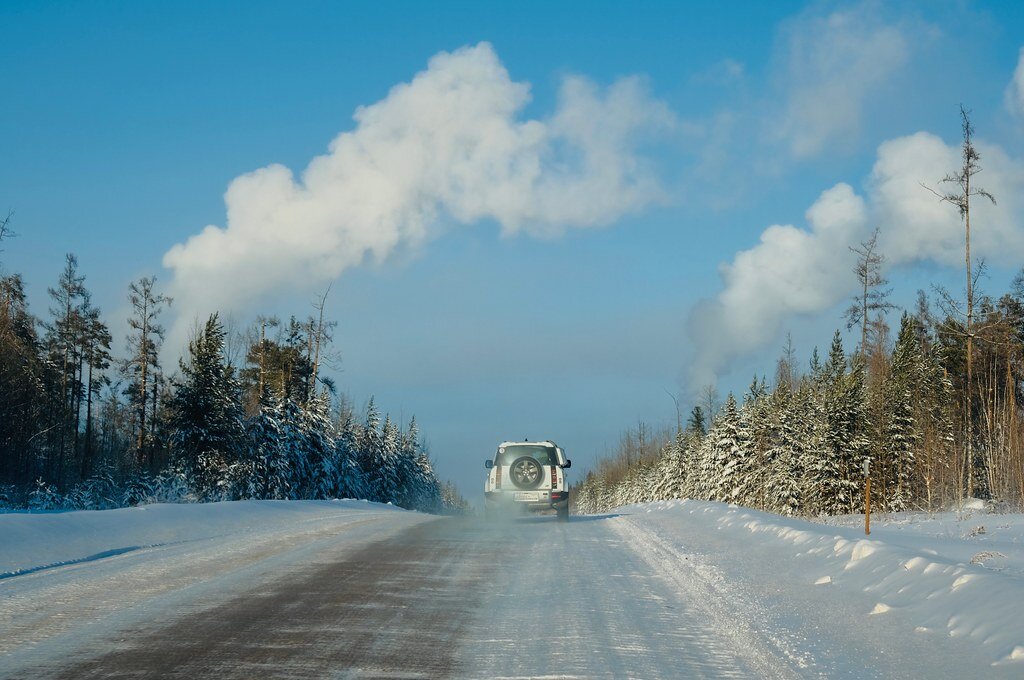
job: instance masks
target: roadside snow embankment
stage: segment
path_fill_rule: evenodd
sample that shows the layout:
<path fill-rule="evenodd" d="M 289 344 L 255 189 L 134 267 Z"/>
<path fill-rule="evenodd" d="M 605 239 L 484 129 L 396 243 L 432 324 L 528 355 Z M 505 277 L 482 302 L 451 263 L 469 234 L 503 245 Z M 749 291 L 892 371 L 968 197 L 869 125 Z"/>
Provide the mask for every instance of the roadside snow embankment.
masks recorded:
<path fill-rule="evenodd" d="M 841 598 L 863 614 L 866 623 L 899 613 L 917 635 L 939 634 L 978 643 L 993 666 L 1024 663 L 1024 619 L 1019 615 L 1024 599 L 1024 515 L 982 515 L 957 519 L 952 513 L 931 518 L 916 514 L 889 515 L 873 527 L 871 536 L 864 536 L 862 517 L 831 519 L 847 526 L 809 522 L 718 503 L 685 500 L 652 503 L 622 508 L 662 539 L 679 546 L 701 541 L 701 530 L 712 529 L 716 538 L 741 547 L 742 552 L 724 559 L 733 559 L 752 576 L 762 568 L 764 559 L 785 570 L 777 576 L 778 589 L 822 589 L 822 603 Z"/>
<path fill-rule="evenodd" d="M 264 535 L 282 531 L 294 532 L 306 524 L 313 525 L 327 519 L 342 519 L 346 516 L 366 516 L 367 511 L 396 512 L 397 508 L 363 501 L 336 500 L 332 501 L 245 501 L 199 504 L 156 504 L 114 510 L 0 514 L 0 579 L 63 565 L 85 562 L 139 550 L 225 536 Z"/>

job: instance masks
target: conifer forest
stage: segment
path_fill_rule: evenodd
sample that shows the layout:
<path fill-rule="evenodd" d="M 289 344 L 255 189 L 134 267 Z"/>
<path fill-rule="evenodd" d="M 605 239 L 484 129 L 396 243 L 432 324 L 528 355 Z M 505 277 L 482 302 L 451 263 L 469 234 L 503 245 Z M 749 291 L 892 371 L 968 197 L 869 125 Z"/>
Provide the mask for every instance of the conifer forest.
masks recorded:
<path fill-rule="evenodd" d="M 814 352 L 805 371 L 793 363 L 789 352 L 779 359 L 772 381 L 757 377 L 738 400 L 731 392 L 719 406 L 712 388 L 704 404 L 694 406 L 686 423 L 675 431 L 652 432 L 644 423 L 624 434 L 616 451 L 578 485 L 576 501 L 582 511 L 596 511 L 636 502 L 682 498 L 714 500 L 791 515 L 864 513 L 864 460 L 870 461 L 873 509 L 883 511 L 950 509 L 972 496 L 1019 508 L 1024 500 L 1024 454 L 1020 411 L 1022 355 L 1024 348 L 1024 279 L 1018 278 L 1014 289 L 997 299 L 980 299 L 972 382 L 966 382 L 966 353 L 963 326 L 948 316 L 934 316 L 925 296 L 918 310 L 903 313 L 892 344 L 885 323 L 874 324 L 866 351 L 845 352 L 838 330 L 825 357 Z"/>
<path fill-rule="evenodd" d="M 864 242 L 848 246 L 857 255 L 855 273 L 860 285 L 845 316 L 846 326 L 860 342 L 846 349 L 838 329 L 824 355 L 815 349 L 805 364 L 788 341 L 775 367 L 755 379 L 740 397 L 729 393 L 721 404 L 715 386 L 707 386 L 685 423 L 680 412 L 677 427 L 656 433 L 644 422 L 624 434 L 619 444 L 576 488 L 576 503 L 582 511 L 593 512 L 631 503 L 682 498 L 722 501 L 788 515 L 813 516 L 865 512 L 865 462 L 869 465 L 873 509 L 882 511 L 921 510 L 932 511 L 961 507 L 966 498 L 979 498 L 1007 508 L 1024 508 L 1024 268 L 1006 292 L 988 296 L 978 286 L 984 264 L 970 259 L 971 204 L 998 199 L 972 181 L 981 168 L 968 112 L 962 108 L 962 166 L 936 187 L 921 186 L 960 214 L 965 228 L 965 288 L 958 295 L 942 288 L 918 291 L 916 305 L 901 312 L 892 302 L 876 231 Z"/>
<path fill-rule="evenodd" d="M 18 273 L 0 273 L 0 507 L 38 509 L 102 509 L 151 502 L 192 502 L 245 499 L 366 499 L 429 512 L 458 512 L 466 505 L 453 486 L 438 480 L 414 417 L 405 425 L 382 413 L 372 397 L 359 415 L 322 369 L 331 356 L 332 323 L 324 320 L 322 298 L 316 316 L 305 320 L 260 318 L 246 331 L 229 330 L 216 313 L 197 328 L 176 368 L 160 363 L 164 332 L 160 317 L 174 301 L 161 294 L 156 278 L 144 277 L 130 284 L 126 297 L 130 305 L 126 356 L 113 353 L 115 341 L 99 309 L 92 304 L 87 279 L 71 253 L 49 293 L 52 304 L 47 317 L 39 318 L 28 308 L 24 283 Z M 0 245 L 14 233 L 10 214 L 0 224 Z"/>

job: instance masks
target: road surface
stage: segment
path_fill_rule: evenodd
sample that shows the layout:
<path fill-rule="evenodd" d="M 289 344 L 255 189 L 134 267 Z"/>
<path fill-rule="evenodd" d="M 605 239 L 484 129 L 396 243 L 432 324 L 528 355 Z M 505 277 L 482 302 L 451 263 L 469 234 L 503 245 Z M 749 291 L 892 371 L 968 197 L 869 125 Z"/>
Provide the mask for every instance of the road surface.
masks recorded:
<path fill-rule="evenodd" d="M 689 678 L 888 677 L 885 668 L 823 666 L 800 647 L 800 641 L 737 603 L 712 571 L 662 542 L 629 517 L 574 517 L 566 524 L 545 516 L 492 524 L 476 518 L 433 518 L 410 512 L 260 543 L 212 545 L 197 554 L 195 546 L 167 546 L 21 576 L 16 597 L 3 597 L 4 580 L 0 582 L 0 676 L 14 678 L 586 678 Z"/>

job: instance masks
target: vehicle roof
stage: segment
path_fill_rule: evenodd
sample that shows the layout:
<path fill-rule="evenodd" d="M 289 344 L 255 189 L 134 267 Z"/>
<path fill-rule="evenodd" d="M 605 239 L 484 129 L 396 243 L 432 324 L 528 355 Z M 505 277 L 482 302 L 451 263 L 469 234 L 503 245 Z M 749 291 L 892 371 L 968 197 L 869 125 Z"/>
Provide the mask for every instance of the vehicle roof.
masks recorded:
<path fill-rule="evenodd" d="M 544 440 L 542 441 L 505 441 L 499 444 L 499 448 L 504 447 L 518 445 L 549 446 L 560 449 L 558 445 L 552 441 L 548 440 Z"/>
<path fill-rule="evenodd" d="M 563 463 L 568 460 L 563 449 L 553 442 L 549 440 L 545 440 L 541 441 L 506 441 L 499 444 L 498 449 L 499 451 L 504 448 L 510 446 L 537 446 L 554 448 L 555 449 L 558 460 Z"/>

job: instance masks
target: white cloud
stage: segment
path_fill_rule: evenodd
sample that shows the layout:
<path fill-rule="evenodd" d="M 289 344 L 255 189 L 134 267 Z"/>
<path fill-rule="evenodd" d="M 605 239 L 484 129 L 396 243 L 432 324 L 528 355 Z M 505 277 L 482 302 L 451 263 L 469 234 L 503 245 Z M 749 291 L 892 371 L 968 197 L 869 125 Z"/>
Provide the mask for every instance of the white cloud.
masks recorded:
<path fill-rule="evenodd" d="M 961 162 L 959 145 L 949 145 L 935 135 L 920 131 L 913 135 L 884 142 L 879 148 L 868 186 L 873 215 L 881 228 L 881 246 L 891 266 L 926 261 L 960 267 L 964 259 L 964 228 L 957 210 L 922 187 L 922 182 L 941 193 L 957 190 L 954 184 L 942 184 L 941 180 L 947 173 L 955 171 Z M 997 264 L 1016 265 L 1024 253 L 1024 210 L 1019 197 L 1024 186 L 1024 163 L 1009 157 L 1000 147 L 976 141 L 983 170 L 974 179 L 975 187 L 983 187 L 997 198 L 997 206 L 979 196 L 972 199 L 972 256 L 984 258 Z"/>
<path fill-rule="evenodd" d="M 857 241 L 867 222 L 865 202 L 846 184 L 840 184 L 822 193 L 806 214 L 809 230 L 789 225 L 772 225 L 763 232 L 759 244 L 751 249 L 737 253 L 732 262 L 721 266 L 724 288 L 715 299 L 701 302 L 691 314 L 687 327 L 696 350 L 689 377 L 692 390 L 713 381 L 715 377 L 731 360 L 764 346 L 778 335 L 783 320 L 791 315 L 815 313 L 832 305 L 848 291 L 854 281 L 851 267 L 853 256 L 847 246 Z"/>
<path fill-rule="evenodd" d="M 466 224 L 493 218 L 506 234 L 555 235 L 568 228 L 606 225 L 663 197 L 656 177 L 635 150 L 639 135 L 671 127 L 675 119 L 665 105 L 650 98 L 640 78 L 624 78 L 603 90 L 581 77 L 570 77 L 563 82 L 556 111 L 546 120 L 519 120 L 519 114 L 530 98 L 528 84 L 512 81 L 489 43 L 438 54 L 410 82 L 396 85 L 382 101 L 356 110 L 354 129 L 336 136 L 326 154 L 312 160 L 299 179 L 285 166 L 270 165 L 234 179 L 226 192 L 227 220 L 225 226 L 210 226 L 166 252 L 163 265 L 174 271 L 171 290 L 179 316 L 174 331 L 180 336 L 183 324 L 212 311 L 242 307 L 280 288 L 312 290 L 366 260 L 381 261 L 398 250 L 415 249 L 452 221 Z"/>
<path fill-rule="evenodd" d="M 698 83 L 726 87 L 732 86 L 742 81 L 746 74 L 746 67 L 744 63 L 732 58 L 724 58 L 694 76 L 693 80 Z"/>
<path fill-rule="evenodd" d="M 880 20 L 877 3 L 864 3 L 849 9 L 836 11 L 824 16 L 814 13 L 803 14 L 789 24 L 782 33 L 781 63 L 775 77 L 780 86 L 781 109 L 768 117 L 769 138 L 784 145 L 793 157 L 804 158 L 816 155 L 833 143 L 847 140 L 859 132 L 865 107 L 870 97 L 877 94 L 906 63 L 911 50 L 905 28 Z"/>
<path fill-rule="evenodd" d="M 941 190 L 940 180 L 960 164 L 960 149 L 924 132 L 882 143 L 863 199 L 847 184 L 840 184 L 823 193 L 806 214 L 810 229 L 772 225 L 763 232 L 757 247 L 737 253 L 731 263 L 722 266 L 723 289 L 713 299 L 700 302 L 690 314 L 687 327 L 695 349 L 688 376 L 691 390 L 714 380 L 733 360 L 777 341 L 783 323 L 794 316 L 821 313 L 847 299 L 855 288 L 851 247 L 863 240 L 871 227 L 878 225 L 887 267 L 908 266 L 923 260 L 956 267 L 964 265 L 964 229 L 957 210 L 921 186 L 923 182 Z M 997 197 L 998 206 L 976 197 L 972 203 L 972 255 L 1001 265 L 1020 266 L 1024 251 L 1024 161 L 1011 158 L 998 146 L 977 142 L 983 169 L 975 181 Z"/>
<path fill-rule="evenodd" d="M 1024 47 L 1020 47 L 1017 65 L 1011 80 L 1006 89 L 1005 100 L 1007 108 L 1014 114 L 1020 117 L 1024 118 Z"/>

